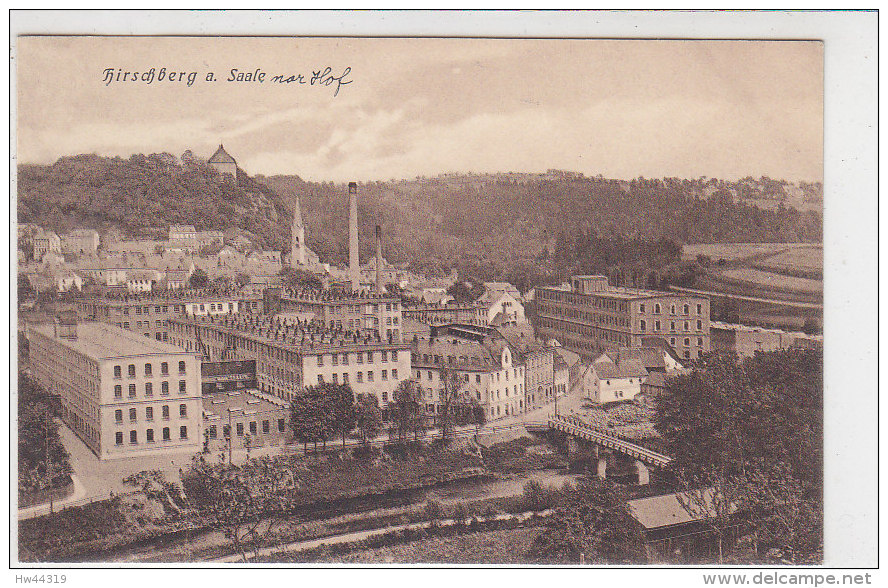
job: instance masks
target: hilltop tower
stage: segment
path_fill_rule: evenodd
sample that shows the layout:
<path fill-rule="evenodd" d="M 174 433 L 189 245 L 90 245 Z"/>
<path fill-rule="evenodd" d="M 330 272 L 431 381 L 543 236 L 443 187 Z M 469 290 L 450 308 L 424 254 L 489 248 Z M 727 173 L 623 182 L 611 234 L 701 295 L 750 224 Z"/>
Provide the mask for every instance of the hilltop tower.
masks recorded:
<path fill-rule="evenodd" d="M 291 230 L 291 242 L 290 265 L 293 267 L 306 264 L 306 259 L 305 226 L 302 218 L 299 198 L 296 196 L 293 219 Z"/>
<path fill-rule="evenodd" d="M 237 184 L 237 164 L 235 159 L 225 151 L 221 143 L 218 149 L 210 158 L 207 163 L 219 173 L 226 180 Z"/>

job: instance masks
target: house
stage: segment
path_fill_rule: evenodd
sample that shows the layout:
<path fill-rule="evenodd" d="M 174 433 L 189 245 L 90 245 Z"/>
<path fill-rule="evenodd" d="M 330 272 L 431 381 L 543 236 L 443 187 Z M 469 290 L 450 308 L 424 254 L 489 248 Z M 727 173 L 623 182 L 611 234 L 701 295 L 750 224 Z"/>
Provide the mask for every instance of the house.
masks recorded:
<path fill-rule="evenodd" d="M 715 560 L 719 551 L 718 540 L 711 526 L 706 524 L 706 519 L 725 517 L 727 534 L 722 540 L 730 544 L 742 533 L 736 504 L 729 504 L 727 500 L 722 500 L 712 487 L 631 500 L 627 502 L 629 514 L 638 526 L 644 539 L 645 549 L 649 562 L 688 563 L 696 563 Z"/>
<path fill-rule="evenodd" d="M 263 251 L 253 251 L 247 255 L 247 260 L 253 262 L 270 262 L 280 264 L 281 262 L 281 255 L 280 251 L 268 250 Z"/>
<path fill-rule="evenodd" d="M 162 277 L 159 271 L 147 269 L 138 269 L 134 270 L 128 270 L 125 284 L 128 291 L 133 292 L 148 292 L 152 291 L 155 282 L 159 281 Z"/>
<path fill-rule="evenodd" d="M 478 306 L 475 324 L 497 326 L 522 324 L 527 322 L 524 306 L 520 301 L 520 296 L 513 295 L 509 289 L 487 289 L 476 303 Z"/>
<path fill-rule="evenodd" d="M 164 277 L 164 284 L 167 289 L 178 289 L 187 287 L 190 273 L 185 270 L 168 270 Z"/>
<path fill-rule="evenodd" d="M 445 288 L 425 288 L 421 290 L 420 297 L 421 302 L 428 304 L 437 304 L 446 305 L 454 300 L 453 296 L 448 295 Z"/>
<path fill-rule="evenodd" d="M 461 390 L 466 399 L 476 402 L 485 410 L 487 421 L 525 412 L 525 367 L 509 344 L 503 338 L 492 338 L 479 332 L 477 336 L 458 336 L 449 330 L 442 334 L 434 330 L 428 339 L 415 336 L 412 341 L 411 364 L 414 378 L 422 391 L 422 400 L 427 415 L 440 414 L 443 404 L 442 394 L 444 387 L 443 377 L 446 369 L 456 374 L 462 383 Z"/>
<path fill-rule="evenodd" d="M 236 235 L 231 241 L 232 246 L 239 251 L 243 252 L 252 246 L 251 240 L 242 235 Z"/>
<path fill-rule="evenodd" d="M 48 291 L 65 292 L 73 290 L 82 290 L 83 280 L 81 276 L 71 270 L 67 269 L 56 272 L 45 272 L 30 274 L 28 276 L 29 283 L 35 292 L 44 292 Z"/>
<path fill-rule="evenodd" d="M 197 244 L 199 248 L 208 247 L 222 247 L 224 242 L 224 235 L 222 231 L 217 231 L 209 230 L 207 231 L 199 231 L 196 235 Z"/>
<path fill-rule="evenodd" d="M 169 229 L 169 249 L 177 250 L 192 251 L 196 250 L 198 246 L 197 231 L 193 225 L 171 225 Z"/>
<path fill-rule="evenodd" d="M 71 253 L 81 255 L 95 255 L 97 251 L 100 241 L 99 233 L 95 230 L 91 229 L 76 229 L 61 237 L 61 242 L 60 244 L 62 253 Z"/>
<path fill-rule="evenodd" d="M 516 286 L 506 282 L 485 282 L 484 284 L 485 292 L 494 295 L 507 293 L 512 297 L 520 300 L 521 296 Z"/>
<path fill-rule="evenodd" d="M 59 236 L 55 233 L 51 231 L 42 231 L 42 230 L 33 236 L 33 259 L 37 261 L 41 261 L 46 253 L 50 252 L 57 253 L 61 253 L 61 241 Z"/>
<path fill-rule="evenodd" d="M 230 260 L 238 258 L 240 254 L 235 248 L 229 245 L 224 245 L 216 256 L 219 263 L 223 265 L 230 261 Z"/>
<path fill-rule="evenodd" d="M 582 377 L 582 383 L 584 396 L 594 402 L 601 403 L 627 401 L 634 399 L 641 391 L 641 383 L 649 374 L 640 361 L 636 360 L 624 360 L 616 364 L 609 361 L 596 361 L 587 367 Z"/>
<path fill-rule="evenodd" d="M 658 347 L 648 346 L 630 348 L 622 347 L 614 351 L 607 351 L 597 358 L 595 362 L 607 361 L 614 364 L 627 360 L 635 360 L 641 363 L 649 373 L 657 372 L 666 373 L 683 368 L 675 351 L 668 345 Z"/>
<path fill-rule="evenodd" d="M 65 262 L 65 258 L 62 254 L 54 252 L 47 252 L 42 256 L 41 264 L 44 269 L 48 270 L 64 266 Z"/>

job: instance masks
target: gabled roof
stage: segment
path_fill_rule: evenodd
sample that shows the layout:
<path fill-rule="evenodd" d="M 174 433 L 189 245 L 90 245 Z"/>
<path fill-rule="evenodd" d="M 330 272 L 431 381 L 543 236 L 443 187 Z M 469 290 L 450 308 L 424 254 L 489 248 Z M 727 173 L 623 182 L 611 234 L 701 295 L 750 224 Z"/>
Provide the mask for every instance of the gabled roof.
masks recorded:
<path fill-rule="evenodd" d="M 665 349 L 654 347 L 621 347 L 616 354 L 617 363 L 621 360 L 636 360 L 642 363 L 646 369 L 665 369 L 666 365 L 664 355 Z"/>
<path fill-rule="evenodd" d="M 227 163 L 236 164 L 236 160 L 230 155 L 225 151 L 222 144 L 220 144 L 218 149 L 208 161 L 208 163 Z"/>
<path fill-rule="evenodd" d="M 592 368 L 600 379 L 616 379 L 640 377 L 644 377 L 648 375 L 647 371 L 641 363 L 637 360 L 626 360 L 615 364 L 607 362 L 596 363 L 592 365 Z"/>
<path fill-rule="evenodd" d="M 707 488 L 691 492 L 684 492 L 631 500 L 627 504 L 630 515 L 646 529 L 650 530 L 682 524 L 699 521 L 717 514 L 713 499 L 715 491 L 711 488 Z M 732 505 L 729 510 L 734 513 L 737 509 L 736 505 Z"/>
<path fill-rule="evenodd" d="M 579 354 L 559 346 L 555 347 L 556 355 L 562 358 L 566 364 L 570 367 L 572 367 L 579 363 L 580 359 Z"/>

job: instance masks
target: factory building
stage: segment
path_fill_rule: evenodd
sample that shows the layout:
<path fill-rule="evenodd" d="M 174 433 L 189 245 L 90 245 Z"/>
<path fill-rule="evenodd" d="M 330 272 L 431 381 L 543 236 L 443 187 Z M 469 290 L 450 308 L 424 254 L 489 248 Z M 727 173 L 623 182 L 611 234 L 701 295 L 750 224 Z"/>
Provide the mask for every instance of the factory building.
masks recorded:
<path fill-rule="evenodd" d="M 60 397 L 62 419 L 100 459 L 112 459 L 174 451 L 199 450 L 202 439 L 202 412 L 199 362 L 195 355 L 166 343 L 156 341 L 106 323 L 78 321 L 68 318 L 54 322 L 28 326 L 29 361 L 37 381 L 46 391 Z"/>
<path fill-rule="evenodd" d="M 375 395 L 381 406 L 393 399 L 393 392 L 400 382 L 410 378 L 410 363 L 409 346 L 394 340 L 390 341 L 373 334 L 329 329 L 312 320 L 286 320 L 280 317 L 241 315 L 230 315 L 217 317 L 178 317 L 170 320 L 171 341 L 182 348 L 202 355 L 205 361 L 236 360 L 252 360 L 256 362 L 256 380 L 261 391 L 287 401 L 292 400 L 307 386 L 328 382 L 349 384 L 357 395 Z"/>

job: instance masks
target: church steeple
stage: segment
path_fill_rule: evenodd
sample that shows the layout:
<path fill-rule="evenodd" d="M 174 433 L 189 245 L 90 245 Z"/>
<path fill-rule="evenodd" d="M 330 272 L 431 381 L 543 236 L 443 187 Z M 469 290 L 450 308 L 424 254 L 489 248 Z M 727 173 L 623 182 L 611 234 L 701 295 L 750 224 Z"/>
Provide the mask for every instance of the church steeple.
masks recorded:
<path fill-rule="evenodd" d="M 303 265 L 306 263 L 305 245 L 305 228 L 301 212 L 300 202 L 297 195 L 295 201 L 293 215 L 293 220 L 291 230 L 291 245 L 290 266 Z"/>

